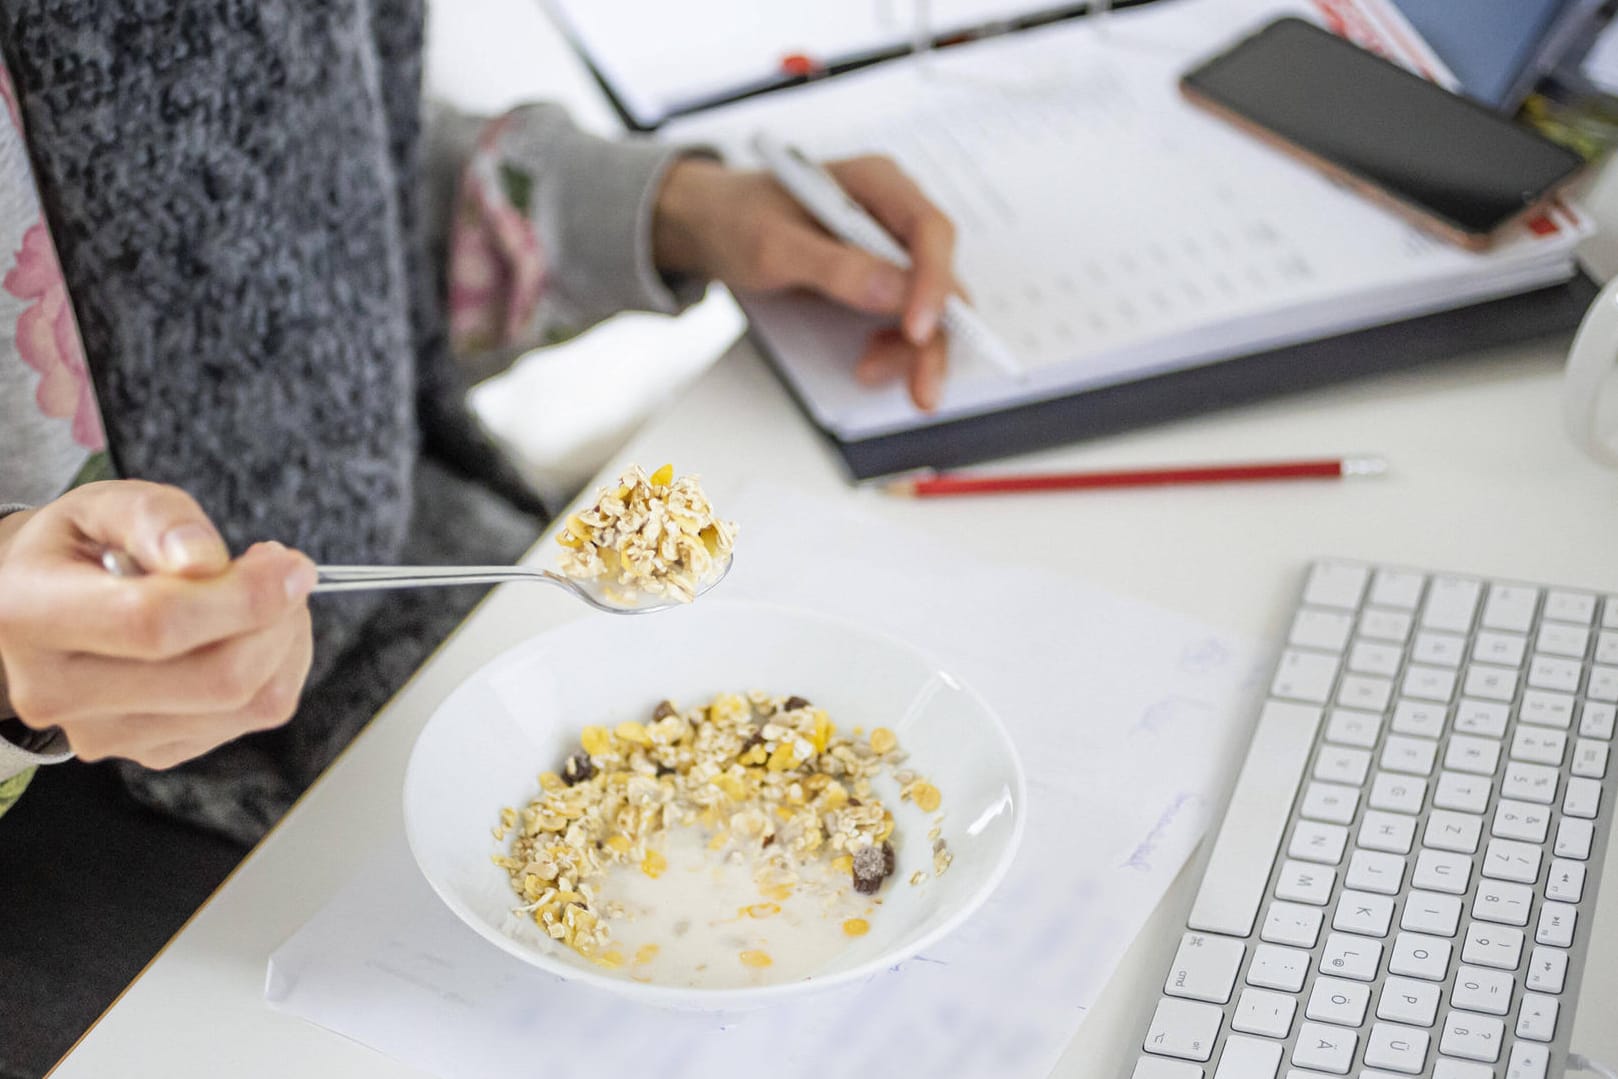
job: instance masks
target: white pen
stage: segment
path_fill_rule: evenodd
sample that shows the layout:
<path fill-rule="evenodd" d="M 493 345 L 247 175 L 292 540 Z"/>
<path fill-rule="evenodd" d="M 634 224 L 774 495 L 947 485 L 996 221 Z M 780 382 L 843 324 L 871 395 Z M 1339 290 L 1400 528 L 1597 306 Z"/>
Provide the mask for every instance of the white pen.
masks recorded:
<path fill-rule="evenodd" d="M 908 252 L 822 168 L 797 150 L 759 132 L 751 144 L 773 176 L 800 205 L 824 227 L 841 240 L 907 270 L 912 265 Z M 1020 377 L 1023 373 L 1021 365 L 991 327 L 959 295 L 949 295 L 944 304 L 941 321 L 952 340 L 963 344 L 1006 374 Z"/>

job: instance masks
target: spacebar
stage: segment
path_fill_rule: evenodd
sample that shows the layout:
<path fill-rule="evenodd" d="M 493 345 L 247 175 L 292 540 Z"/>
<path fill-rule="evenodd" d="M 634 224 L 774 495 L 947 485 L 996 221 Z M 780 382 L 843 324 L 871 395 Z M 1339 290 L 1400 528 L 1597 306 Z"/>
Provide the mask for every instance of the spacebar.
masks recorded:
<path fill-rule="evenodd" d="M 1321 717 L 1320 708 L 1272 700 L 1264 705 L 1188 921 L 1191 929 L 1245 937 L 1251 933 Z"/>

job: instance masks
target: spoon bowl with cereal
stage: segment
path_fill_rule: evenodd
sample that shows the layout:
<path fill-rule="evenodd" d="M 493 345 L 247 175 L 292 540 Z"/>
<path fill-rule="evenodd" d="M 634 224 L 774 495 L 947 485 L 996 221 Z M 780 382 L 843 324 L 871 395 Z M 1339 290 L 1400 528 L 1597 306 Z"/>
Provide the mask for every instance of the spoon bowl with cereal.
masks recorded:
<path fill-rule="evenodd" d="M 696 476 L 675 478 L 670 464 L 647 476 L 637 467 L 629 468 L 614 487 L 599 489 L 593 506 L 570 516 L 557 536 L 563 551 L 559 570 L 527 566 L 318 565 L 316 593 L 503 583 L 513 581 L 537 582 L 559 587 L 599 611 L 616 614 L 649 614 L 685 605 L 711 589 L 726 577 L 732 567 L 735 524 L 716 518 Z M 100 558 L 105 569 L 117 577 L 141 576 L 144 570 L 124 551 L 108 548 Z"/>

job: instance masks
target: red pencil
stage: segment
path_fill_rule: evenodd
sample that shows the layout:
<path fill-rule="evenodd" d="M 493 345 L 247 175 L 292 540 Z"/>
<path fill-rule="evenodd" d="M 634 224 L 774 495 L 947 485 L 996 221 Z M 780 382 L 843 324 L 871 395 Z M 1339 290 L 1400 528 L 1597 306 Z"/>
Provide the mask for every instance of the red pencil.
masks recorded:
<path fill-rule="evenodd" d="M 1381 475 L 1387 471 L 1387 462 L 1382 457 L 1361 455 L 1334 459 L 1154 468 L 1112 471 L 1011 475 L 965 475 L 949 473 L 895 480 L 884 487 L 889 494 L 918 497 L 1109 488 L 1116 488 L 1368 476 Z"/>

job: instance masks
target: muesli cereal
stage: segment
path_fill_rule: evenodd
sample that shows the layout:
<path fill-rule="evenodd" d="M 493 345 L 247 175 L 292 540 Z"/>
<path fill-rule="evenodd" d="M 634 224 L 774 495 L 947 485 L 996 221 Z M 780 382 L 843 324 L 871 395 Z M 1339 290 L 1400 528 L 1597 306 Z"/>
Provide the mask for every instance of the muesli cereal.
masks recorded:
<path fill-rule="evenodd" d="M 929 814 L 940 808 L 941 794 L 909 768 L 895 774 L 906 757 L 890 729 L 842 734 L 826 712 L 801 696 L 722 693 L 706 705 L 684 709 L 663 700 L 645 720 L 583 728 L 578 751 L 568 756 L 559 771 L 540 774 L 538 796 L 522 809 L 504 809 L 493 835 L 510 846 L 494 857 L 523 901 L 519 908 L 549 936 L 607 968 L 624 967 L 625 956 L 610 948 L 612 920 L 623 911 L 598 890 L 609 868 L 626 865 L 654 879 L 669 869 L 660 841 L 671 828 L 698 828 L 714 857 L 748 865 L 762 903 L 743 912 L 757 918 L 798 892 L 821 889 L 832 879 L 841 893 L 875 894 L 895 871 L 895 816 L 873 792 L 872 780 L 887 770 L 901 784 L 901 795 Z M 949 854 L 936 826 L 930 835 L 935 873 L 948 868 Z M 841 921 L 843 935 L 860 936 L 870 927 L 864 917 Z M 742 957 L 744 966 L 766 965 L 756 954 Z"/>
<path fill-rule="evenodd" d="M 560 560 L 561 572 L 578 580 L 602 580 L 630 600 L 638 595 L 667 596 L 683 602 L 691 601 L 705 580 L 732 555 L 736 525 L 716 517 L 696 475 L 675 478 L 672 465 L 665 465 L 647 477 L 638 466 L 630 466 L 615 487 L 600 488 L 592 507 L 570 516 L 557 538 L 564 550 Z"/>

